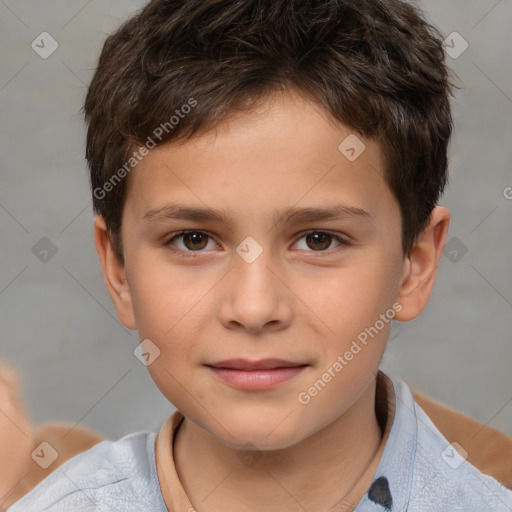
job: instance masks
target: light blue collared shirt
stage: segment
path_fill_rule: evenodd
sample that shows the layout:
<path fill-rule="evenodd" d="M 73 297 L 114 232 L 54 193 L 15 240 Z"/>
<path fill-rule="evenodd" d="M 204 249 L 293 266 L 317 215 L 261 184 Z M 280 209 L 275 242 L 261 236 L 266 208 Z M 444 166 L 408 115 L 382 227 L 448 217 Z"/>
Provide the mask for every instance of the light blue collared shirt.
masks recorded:
<path fill-rule="evenodd" d="M 372 484 L 353 512 L 512 512 L 512 490 L 507 489 L 492 477 L 483 474 L 463 458 L 447 441 L 415 401 L 407 385 L 399 377 L 389 377 L 394 391 L 395 412 L 388 438 Z M 167 512 L 158 481 L 155 454 L 156 432 L 138 432 L 126 436 L 117 441 L 104 441 L 67 461 L 13 506 L 7 512 Z"/>

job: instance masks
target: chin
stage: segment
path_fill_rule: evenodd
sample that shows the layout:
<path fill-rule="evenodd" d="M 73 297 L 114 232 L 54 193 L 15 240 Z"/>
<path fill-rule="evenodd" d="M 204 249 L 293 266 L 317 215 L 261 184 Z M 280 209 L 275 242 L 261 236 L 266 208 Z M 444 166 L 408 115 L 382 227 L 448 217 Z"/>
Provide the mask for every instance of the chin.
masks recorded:
<path fill-rule="evenodd" d="M 273 450 L 279 450 L 287 448 L 296 444 L 305 438 L 308 434 L 303 430 L 304 426 L 295 418 L 292 418 L 292 414 L 286 418 L 282 413 L 274 415 L 259 413 L 256 411 L 243 417 L 236 415 L 236 417 L 224 417 L 219 422 L 232 435 L 228 435 L 224 429 L 220 429 L 216 426 L 214 435 L 225 444 L 235 449 L 240 450 L 248 449 L 247 445 L 250 444 L 262 451 Z"/>
<path fill-rule="evenodd" d="M 253 450 L 262 452 L 269 451 L 284 450 L 300 442 L 302 439 L 301 437 L 288 432 L 284 432 L 279 435 L 271 438 L 265 433 L 247 431 L 246 435 L 237 435 L 234 432 L 232 437 L 224 437 L 220 439 L 226 445 L 238 451 Z"/>

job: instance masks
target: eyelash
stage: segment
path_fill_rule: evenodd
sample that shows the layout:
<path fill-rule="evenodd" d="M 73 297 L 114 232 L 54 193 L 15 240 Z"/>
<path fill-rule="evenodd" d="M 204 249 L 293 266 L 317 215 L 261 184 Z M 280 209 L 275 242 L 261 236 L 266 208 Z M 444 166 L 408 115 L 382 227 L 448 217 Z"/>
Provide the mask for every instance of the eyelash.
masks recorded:
<path fill-rule="evenodd" d="M 302 233 L 295 243 L 297 242 L 309 234 L 315 233 L 328 234 L 341 244 L 337 248 L 318 251 L 305 251 L 315 254 L 315 257 L 323 257 L 332 255 L 333 253 L 337 253 L 351 245 L 347 240 L 342 238 L 334 233 L 329 231 L 315 230 L 310 230 Z M 207 236 L 211 240 L 213 237 L 206 232 L 197 230 L 185 230 L 187 231 L 182 231 L 175 234 L 163 244 L 166 247 L 172 251 L 186 257 L 199 257 L 204 251 L 203 250 L 195 251 L 177 249 L 171 245 L 174 240 L 186 234 L 193 233 L 199 233 Z"/>

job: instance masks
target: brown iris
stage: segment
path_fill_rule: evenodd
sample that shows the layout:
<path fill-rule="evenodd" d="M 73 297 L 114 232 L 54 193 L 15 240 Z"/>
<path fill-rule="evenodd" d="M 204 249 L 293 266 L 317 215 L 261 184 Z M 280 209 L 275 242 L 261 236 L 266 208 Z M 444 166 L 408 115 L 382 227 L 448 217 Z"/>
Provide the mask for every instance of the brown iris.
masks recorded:
<path fill-rule="evenodd" d="M 322 250 L 327 248 L 331 245 L 332 237 L 333 236 L 328 233 L 317 232 L 313 232 L 306 235 L 306 242 L 311 249 L 316 247 L 311 247 L 311 244 L 320 244 L 320 247 L 317 246 L 316 248 Z"/>
<path fill-rule="evenodd" d="M 186 247 L 191 250 L 199 250 L 204 249 L 207 243 L 209 237 L 206 234 L 197 232 L 192 232 L 188 233 L 182 233 L 183 242 Z"/>

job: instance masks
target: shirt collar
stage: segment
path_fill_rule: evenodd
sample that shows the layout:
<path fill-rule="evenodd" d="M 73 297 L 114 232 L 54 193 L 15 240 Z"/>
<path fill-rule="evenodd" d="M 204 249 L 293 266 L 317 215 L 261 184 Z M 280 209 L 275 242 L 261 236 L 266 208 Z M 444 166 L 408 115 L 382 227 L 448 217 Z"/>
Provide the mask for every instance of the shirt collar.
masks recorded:
<path fill-rule="evenodd" d="M 411 414 L 414 415 L 414 404 L 413 399 L 406 385 L 399 379 L 391 379 L 380 370 L 377 375 L 375 410 L 383 435 L 377 453 L 356 484 L 349 492 L 332 510 L 338 512 L 384 512 L 391 499 L 395 509 L 403 507 L 410 491 L 410 472 L 403 469 L 413 467 L 417 433 L 416 422 L 411 422 Z M 157 470 L 162 496 L 169 511 L 187 511 L 194 509 L 180 481 L 176 470 L 173 451 L 175 436 L 185 416 L 177 409 L 161 427 L 157 437 L 155 451 Z"/>
<path fill-rule="evenodd" d="M 412 476 L 417 448 L 418 436 L 417 420 L 413 396 L 405 383 L 398 377 L 391 378 L 381 372 L 380 373 L 386 382 L 389 408 L 393 410 L 389 434 L 372 483 L 353 512 L 381 512 L 395 510 L 406 510 L 410 497 L 412 481 Z"/>

